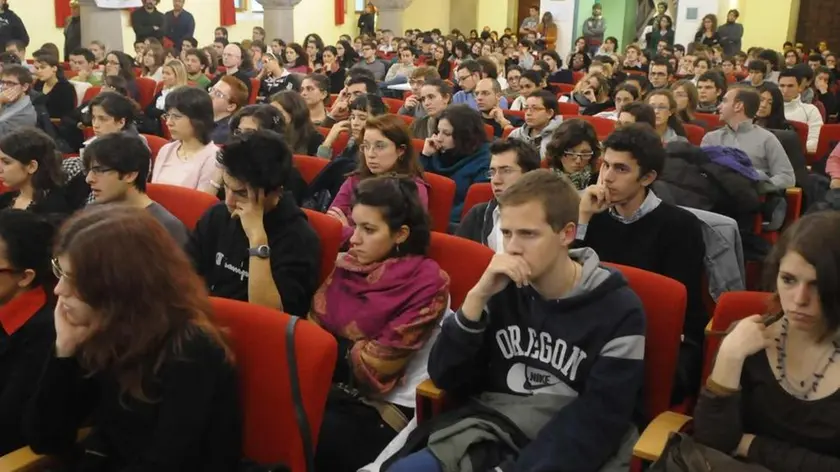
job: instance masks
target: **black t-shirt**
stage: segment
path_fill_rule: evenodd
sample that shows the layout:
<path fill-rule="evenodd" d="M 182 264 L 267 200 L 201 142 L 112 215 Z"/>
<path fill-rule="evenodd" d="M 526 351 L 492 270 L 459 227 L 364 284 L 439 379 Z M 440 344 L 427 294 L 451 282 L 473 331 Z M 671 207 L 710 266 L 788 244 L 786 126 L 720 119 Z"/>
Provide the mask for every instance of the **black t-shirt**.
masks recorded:
<path fill-rule="evenodd" d="M 269 243 L 272 276 L 280 294 L 285 313 L 297 316 L 306 316 L 319 279 L 321 249 L 318 236 L 308 221 L 305 214 L 291 198 L 281 198 L 278 206 L 264 214 L 264 223 Z M 224 203 L 219 203 L 206 212 L 198 222 L 186 248 L 199 274 L 203 276 L 211 294 L 220 297 L 248 301 L 249 255 L 249 243 L 239 220 L 232 218 Z"/>

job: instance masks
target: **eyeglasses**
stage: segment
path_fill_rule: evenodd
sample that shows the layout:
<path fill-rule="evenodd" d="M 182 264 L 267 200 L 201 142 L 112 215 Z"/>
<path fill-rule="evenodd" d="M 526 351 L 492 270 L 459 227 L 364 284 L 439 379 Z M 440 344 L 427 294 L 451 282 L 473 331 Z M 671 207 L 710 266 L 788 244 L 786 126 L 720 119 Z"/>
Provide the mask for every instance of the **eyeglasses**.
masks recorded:
<path fill-rule="evenodd" d="M 164 121 L 177 121 L 185 117 L 184 115 L 175 113 L 165 113 L 161 116 Z"/>
<path fill-rule="evenodd" d="M 473 76 L 470 74 L 463 76 L 462 75 L 458 75 L 458 81 L 461 82 L 468 80 L 468 79 Z"/>
<path fill-rule="evenodd" d="M 565 151 L 563 155 L 567 158 L 574 160 L 589 161 L 593 157 L 594 153 L 590 151 L 591 152 L 582 152 L 578 153 L 570 151 Z"/>
<path fill-rule="evenodd" d="M 92 166 L 88 169 L 88 173 L 92 173 L 96 175 L 99 175 L 112 171 L 116 170 L 114 169 L 106 166 L 102 166 L 96 165 L 98 166 Z"/>
<path fill-rule="evenodd" d="M 70 280 L 71 278 L 70 274 L 63 270 L 60 265 L 57 258 L 51 258 L 51 265 L 52 271 L 55 277 L 60 280 L 63 278 L 66 280 Z"/>
<path fill-rule="evenodd" d="M 501 167 L 497 169 L 491 168 L 486 172 L 487 177 L 491 179 L 498 175 L 504 178 L 514 174 L 522 170 L 512 167 L 506 166 L 505 167 Z"/>
<path fill-rule="evenodd" d="M 380 141 L 372 144 L 365 143 L 360 146 L 360 151 L 365 152 L 374 151 L 378 153 L 386 150 L 390 147 L 389 143 L 384 142 Z"/>
<path fill-rule="evenodd" d="M 0 85 L 5 88 L 10 88 L 21 85 L 20 83 L 12 81 L 2 80 L 1 82 L 0 80 Z"/>
<path fill-rule="evenodd" d="M 227 94 L 217 89 L 213 88 L 209 90 L 209 94 L 213 97 L 218 98 L 228 98 Z"/>

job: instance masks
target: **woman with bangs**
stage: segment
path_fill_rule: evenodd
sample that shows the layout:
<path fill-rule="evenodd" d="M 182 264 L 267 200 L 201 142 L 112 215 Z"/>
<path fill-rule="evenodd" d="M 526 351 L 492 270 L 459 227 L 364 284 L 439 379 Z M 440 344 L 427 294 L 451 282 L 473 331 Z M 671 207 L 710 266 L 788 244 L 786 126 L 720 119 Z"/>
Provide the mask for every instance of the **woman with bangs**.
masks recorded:
<path fill-rule="evenodd" d="M 44 103 L 50 118 L 59 119 L 72 113 L 75 106 L 76 96 L 75 88 L 64 76 L 57 57 L 43 51 L 36 51 L 34 58 L 34 75 L 37 80 L 32 89 L 43 94 L 43 98 L 35 101 L 36 105 Z"/>
<path fill-rule="evenodd" d="M 359 138 L 362 155 L 358 162 L 357 169 L 344 181 L 326 214 L 342 222 L 344 241 L 352 235 L 355 225 L 352 212 L 352 198 L 353 192 L 360 182 L 376 176 L 394 174 L 413 179 L 417 186 L 417 193 L 423 208 L 428 208 L 428 185 L 422 177 L 423 170 L 412 146 L 411 135 L 403 120 L 395 115 L 385 115 L 377 117 L 369 118 L 366 122 Z"/>
<path fill-rule="evenodd" d="M 285 50 L 285 68 L 294 73 L 307 74 L 310 72 L 309 65 L 309 59 L 307 53 L 301 45 L 296 43 L 289 43 Z"/>
<path fill-rule="evenodd" d="M 331 161 L 313 180 L 310 185 L 303 206 L 307 208 L 323 212 L 327 211 L 344 183 L 348 174 L 358 167 L 358 157 L 360 141 L 360 137 L 368 119 L 386 114 L 388 110 L 381 97 L 373 94 L 367 94 L 356 97 L 349 105 L 350 115 L 349 119 L 335 124 L 331 129 L 323 144 L 318 148 L 317 156 Z M 333 158 L 333 144 L 343 132 L 349 134 L 347 144 L 337 157 Z"/>
<path fill-rule="evenodd" d="M 573 119 L 562 122 L 552 134 L 551 140 L 547 147 L 546 155 L 551 169 L 568 177 L 578 191 L 582 191 L 588 187 L 597 183 L 598 175 L 595 165 L 601 154 L 601 146 L 593 125 L 581 119 Z"/>
<path fill-rule="evenodd" d="M 699 443 L 748 463 L 758 465 L 771 472 L 803 471 L 830 472 L 840 469 L 840 316 L 840 278 L 840 241 L 836 236 L 840 231 L 840 213 L 832 210 L 807 215 L 785 231 L 764 264 L 766 287 L 774 292 L 766 313 L 746 317 L 733 327 L 720 344 L 713 370 L 700 394 L 694 416 L 694 437 Z"/>
<path fill-rule="evenodd" d="M 677 102 L 672 91 L 665 89 L 661 89 L 652 91 L 647 97 L 646 101 L 654 110 L 656 119 L 655 124 L 655 129 L 664 144 L 675 142 L 688 142 L 682 122 L 678 115 L 677 108 Z"/>
<path fill-rule="evenodd" d="M 310 74 L 303 79 L 300 89 L 300 95 L 304 100 L 309 111 L 309 115 L 312 122 L 315 126 L 321 126 L 328 127 L 332 125 L 332 121 L 328 113 L 326 106 L 330 97 L 330 82 L 327 76 L 320 74 Z"/>
<path fill-rule="evenodd" d="M 237 381 L 232 351 L 212 320 L 212 306 L 201 278 L 196 274 L 185 253 L 157 220 L 143 209 L 108 204 L 91 206 L 65 222 L 56 239 L 52 268 L 56 279 L 55 342 L 24 416 L 24 431 L 31 448 L 39 453 L 67 456 L 71 471 L 168 470 L 235 471 L 241 455 L 241 416 Z M 90 420 L 92 431 L 82 442 L 76 444 L 77 431 Z"/>
<path fill-rule="evenodd" d="M 161 46 L 152 44 L 146 51 L 143 56 L 142 73 L 142 77 L 150 78 L 159 83 L 162 79 L 162 69 L 166 59 L 166 50 Z"/>

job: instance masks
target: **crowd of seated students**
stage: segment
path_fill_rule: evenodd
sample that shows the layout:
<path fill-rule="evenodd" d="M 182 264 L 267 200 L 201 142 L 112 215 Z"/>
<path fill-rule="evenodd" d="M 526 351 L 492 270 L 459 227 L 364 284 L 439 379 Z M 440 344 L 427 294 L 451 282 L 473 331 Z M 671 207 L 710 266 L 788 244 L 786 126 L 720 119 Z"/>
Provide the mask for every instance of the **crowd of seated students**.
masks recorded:
<path fill-rule="evenodd" d="M 821 279 L 829 280 L 836 261 L 815 258 L 813 247 L 836 248 L 826 235 L 838 230 L 836 215 L 807 217 L 785 233 L 768 263 L 784 318 L 768 326 L 751 318 L 738 325 L 721 348 L 721 359 L 702 392 L 699 383 L 706 310 L 703 277 L 717 277 L 704 204 L 688 205 L 660 184 L 688 187 L 688 180 L 673 177 L 672 160 L 693 151 L 755 183 L 728 208 L 783 199 L 785 190 L 808 180 L 812 173 L 790 152 L 791 120 L 808 124 L 807 150 L 815 149 L 824 120 L 814 101 L 833 111 L 832 73 L 821 57 L 782 70 L 775 51 L 753 51 L 748 63 L 701 44 L 680 49 L 666 44 L 644 57 L 635 45 L 590 56 L 583 43 L 564 68 L 557 52 L 535 49 L 531 35 L 471 39 L 408 30 L 405 37 L 342 38 L 334 48 L 312 34 L 300 45 L 272 41 L 271 53 L 257 30 L 249 46 L 216 38 L 224 71 L 216 76 L 195 40 L 179 59 L 162 60 L 154 42 L 137 46 L 148 77 L 160 82 L 157 96 L 141 111 L 134 61 L 122 51 L 77 49 L 71 69 L 83 83 L 99 80 L 103 90 L 89 102 L 67 107 L 79 97 L 46 47 L 33 54 L 36 82 L 26 68 L 3 60 L 0 120 L 0 209 L 0 280 L 0 325 L 8 338 L 38 350 L 0 361 L 0 411 L 15 427 L 0 439 L 0 454 L 29 443 L 36 451 L 62 454 L 101 471 L 133 465 L 213 464 L 216 470 L 232 470 L 241 456 L 241 415 L 230 348 L 212 321 L 207 295 L 238 299 L 308 318 L 337 338 L 339 354 L 316 457 L 318 471 L 352 471 L 372 462 L 414 416 L 414 389 L 428 375 L 443 389 L 468 392 L 480 401 L 419 426 L 382 471 L 449 470 L 468 460 L 480 470 L 624 469 L 641 422 L 645 322 L 642 307 L 618 272 L 601 261 L 632 266 L 672 278 L 686 287 L 688 297 L 673 403 L 701 392 L 697 411 L 698 441 L 768 467 L 802 460 L 820 472 L 835 460 L 836 408 L 818 418 L 808 406 L 796 405 L 798 422 L 760 412 L 794 408 L 793 400 L 835 397 L 836 311 Z M 446 316 L 450 278 L 428 256 L 432 188 L 424 172 L 447 177 L 456 184 L 449 231 L 492 248 L 496 256 L 457 312 Z M 203 215 L 192 232 L 146 193 L 146 182 L 204 191 L 222 200 Z M 322 211 L 342 223 L 344 251 L 319 289 L 320 241 L 301 207 Z M 559 114 L 559 100 L 580 105 L 580 114 L 612 119 L 617 130 L 603 137 L 590 122 Z M 295 153 L 326 161 L 322 173 L 307 183 L 293 164 Z M 470 186 L 489 182 L 494 198 L 461 215 Z M 85 415 L 97 425 L 77 451 L 72 445 Z M 398 115 L 389 113 L 382 97 L 409 90 Z M 690 145 L 684 124 L 706 128 L 700 149 Z M 57 140 L 42 128 L 39 113 L 62 121 Z M 172 139 L 154 153 L 139 130 Z M 54 238 L 45 225 L 43 215 L 69 219 Z M 552 84 L 574 82 L 572 70 L 586 73 L 565 96 Z M 838 188 L 840 157 L 832 156 L 826 169 Z M 70 143 L 79 156 L 60 161 L 59 143 Z M 811 373 L 799 368 L 829 358 L 823 370 Z M 7 398 L 2 390 L 5 378 L 20 379 Z M 178 413 L 147 400 L 162 394 Z M 256 78 L 261 105 L 248 105 Z M 775 215 L 764 215 L 766 229 L 777 229 Z M 700 118 L 719 113 L 719 129 Z M 94 136 L 86 141 L 78 136 L 89 122 Z M 143 267 L 123 278 L 125 263 Z M 143 247 L 124 258 L 120 246 Z M 726 84 L 749 73 L 749 84 Z M 827 428 L 829 437 L 815 437 L 813 428 Z M 535 385 L 532 372 L 553 381 Z M 13 233 L 32 230 L 32 242 Z M 22 311 L 23 325 L 6 307 Z M 38 326 L 54 310 L 53 324 Z M 762 332 L 780 341 L 762 343 Z M 782 422 L 794 432 L 777 432 Z M 476 434 L 494 430 L 487 441 Z M 97 271 L 116 275 L 105 281 Z"/>

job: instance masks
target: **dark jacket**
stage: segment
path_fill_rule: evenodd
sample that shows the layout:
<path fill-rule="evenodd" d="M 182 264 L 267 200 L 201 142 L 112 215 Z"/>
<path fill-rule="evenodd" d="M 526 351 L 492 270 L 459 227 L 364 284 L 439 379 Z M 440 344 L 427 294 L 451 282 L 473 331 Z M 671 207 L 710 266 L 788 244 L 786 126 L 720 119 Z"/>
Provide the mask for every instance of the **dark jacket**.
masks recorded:
<path fill-rule="evenodd" d="M 360 35 L 367 34 L 372 37 L 374 34 L 375 14 L 365 12 L 360 15 L 357 25 L 360 30 Z"/>
<path fill-rule="evenodd" d="M 55 118 L 59 119 L 73 112 L 77 98 L 75 88 L 70 82 L 62 77 L 58 81 L 48 93 L 41 96 L 34 104 L 37 106 L 43 103 L 46 108 L 50 118 Z M 37 81 L 33 87 L 34 90 L 43 93 L 44 82 Z"/>
<path fill-rule="evenodd" d="M 445 176 L 455 181 L 456 191 L 450 218 L 450 222 L 459 223 L 461 216 L 461 211 L 469 186 L 475 183 L 490 181 L 487 175 L 490 159 L 489 144 L 482 144 L 473 154 L 466 156 L 453 156 L 451 152 L 444 152 L 432 156 L 420 155 L 420 161 L 425 171 Z"/>
<path fill-rule="evenodd" d="M 159 11 L 155 8 L 152 12 L 148 12 L 145 8 L 138 8 L 131 13 L 131 23 L 136 37 L 135 41 L 143 41 L 148 38 L 152 37 L 162 41 L 164 34 L 164 14 Z"/>
<path fill-rule="evenodd" d="M 491 201 L 478 204 L 469 210 L 462 220 L 455 234 L 458 236 L 474 241 L 486 246 L 488 245 L 488 238 L 493 229 L 493 213 L 498 204 L 495 199 Z"/>
<path fill-rule="evenodd" d="M 39 288 L 20 295 L 0 308 L 0 422 L 3 426 L 0 430 L 0 457 L 27 444 L 23 436 L 22 426 L 24 405 L 34 392 L 41 369 L 55 341 L 55 334 L 53 318 L 54 305 L 48 301 L 45 291 Z"/>
<path fill-rule="evenodd" d="M 280 294 L 285 312 L 295 316 L 306 316 L 318 282 L 321 252 L 319 238 L 302 211 L 291 198 L 282 198 L 277 207 L 264 214 L 264 224 L 271 252 L 270 257 L 273 279 Z M 207 211 L 198 222 L 186 248 L 199 274 L 203 276 L 212 296 L 248 301 L 248 282 L 250 258 L 248 254 L 249 243 L 239 219 L 233 218 L 224 203 L 219 203 Z"/>
<path fill-rule="evenodd" d="M 720 44 L 724 51 L 724 55 L 731 56 L 741 51 L 744 28 L 742 24 L 736 23 L 728 23 L 728 22 L 718 27 L 718 33 L 720 37 Z"/>
<path fill-rule="evenodd" d="M 82 43 L 81 38 L 81 28 L 80 17 L 71 17 L 66 20 L 64 32 L 65 41 L 64 46 L 64 60 L 65 62 L 69 61 L 69 54 L 76 49 L 80 48 Z"/>
<path fill-rule="evenodd" d="M 186 10 L 182 10 L 177 17 L 173 11 L 168 11 L 164 16 L 164 36 L 173 41 L 175 50 L 180 53 L 181 47 L 184 39 L 190 37 L 194 37 L 195 27 L 195 21 L 193 15 Z M 250 92 L 250 85 L 248 84 Z"/>
<path fill-rule="evenodd" d="M 5 11 L 0 12 L 0 44 L 5 45 L 12 40 L 21 40 L 28 47 L 30 40 L 27 30 L 20 17 L 15 13 L 7 8 Z"/>

